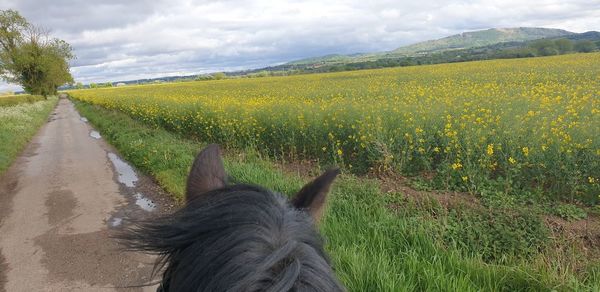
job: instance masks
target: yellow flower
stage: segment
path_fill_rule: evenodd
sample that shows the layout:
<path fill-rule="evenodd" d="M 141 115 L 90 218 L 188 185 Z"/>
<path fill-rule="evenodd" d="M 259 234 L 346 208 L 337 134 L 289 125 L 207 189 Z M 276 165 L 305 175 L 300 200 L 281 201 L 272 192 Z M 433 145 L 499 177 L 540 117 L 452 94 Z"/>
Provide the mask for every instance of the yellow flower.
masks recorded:
<path fill-rule="evenodd" d="M 337 153 L 340 157 L 343 153 L 344 152 L 340 149 L 339 150 L 338 148 Z"/>
<path fill-rule="evenodd" d="M 509 157 L 508 161 L 512 164 L 515 164 L 516 162 L 516 161 L 513 157 Z"/>
<path fill-rule="evenodd" d="M 590 184 L 594 184 L 596 181 L 597 180 L 593 177 L 588 177 L 588 180 Z"/>
<path fill-rule="evenodd" d="M 529 154 L 529 148 L 527 147 L 523 147 L 522 150 L 523 154 L 527 157 Z"/>
<path fill-rule="evenodd" d="M 492 156 L 494 153 L 494 144 L 488 144 L 487 147 L 487 154 L 488 156 Z"/>
<path fill-rule="evenodd" d="M 455 170 L 462 168 L 462 164 L 460 162 L 456 162 L 454 163 L 453 163 L 451 167 Z"/>
<path fill-rule="evenodd" d="M 464 182 L 466 182 L 468 180 L 468 176 L 463 176 L 461 177 Z"/>

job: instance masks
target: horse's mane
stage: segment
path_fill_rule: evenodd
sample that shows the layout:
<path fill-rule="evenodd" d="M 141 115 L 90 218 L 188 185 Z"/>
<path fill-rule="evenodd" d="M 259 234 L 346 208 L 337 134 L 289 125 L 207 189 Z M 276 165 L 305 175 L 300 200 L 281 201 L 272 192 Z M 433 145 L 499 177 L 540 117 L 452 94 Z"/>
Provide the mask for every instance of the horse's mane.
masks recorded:
<path fill-rule="evenodd" d="M 161 289 L 165 291 L 338 291 L 344 290 L 335 277 L 323 247 L 323 240 L 317 231 L 313 220 L 307 213 L 292 207 L 284 197 L 258 186 L 239 184 L 213 190 L 189 201 L 183 208 L 171 215 L 134 224 L 122 236 L 127 247 L 160 255 L 157 266 L 160 271 L 164 269 Z"/>

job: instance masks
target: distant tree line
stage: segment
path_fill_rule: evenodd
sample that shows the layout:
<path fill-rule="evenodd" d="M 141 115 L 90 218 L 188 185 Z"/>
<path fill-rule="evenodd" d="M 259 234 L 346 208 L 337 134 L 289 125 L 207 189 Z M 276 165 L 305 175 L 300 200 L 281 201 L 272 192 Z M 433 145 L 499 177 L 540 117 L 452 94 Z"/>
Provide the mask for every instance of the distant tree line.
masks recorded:
<path fill-rule="evenodd" d="M 195 81 L 218 80 L 224 79 L 241 78 L 258 78 L 272 76 L 280 76 L 289 75 L 288 72 L 281 70 L 279 71 L 261 70 L 260 71 L 243 74 L 239 74 L 239 72 L 227 73 L 223 72 L 219 72 L 207 74 L 203 74 L 199 75 L 195 78 Z"/>
<path fill-rule="evenodd" d="M 226 79 L 228 76 L 223 72 L 214 72 L 216 73 L 208 74 L 202 74 L 197 76 L 195 80 L 197 81 L 208 80 L 217 80 Z"/>
<path fill-rule="evenodd" d="M 74 58 L 71 46 L 65 41 L 50 37 L 48 30 L 34 25 L 30 23 L 15 10 L 0 10 L 0 78 L 8 82 L 21 85 L 26 92 L 30 94 L 48 96 L 56 93 L 58 87 L 64 84 L 72 83 L 73 79 L 69 71 L 69 61 Z"/>
<path fill-rule="evenodd" d="M 382 68 L 405 66 L 459 62 L 509 58 L 519 58 L 545 56 L 573 53 L 579 52 L 586 53 L 595 51 L 600 48 L 600 41 L 595 42 L 588 40 L 573 41 L 568 39 L 564 39 L 548 40 L 544 39 L 528 43 L 526 46 L 512 44 L 499 44 L 495 46 L 447 51 L 422 55 L 423 56 L 382 58 L 374 61 L 366 61 L 353 63 L 325 65 L 311 68 L 309 67 L 298 70 L 296 72 L 306 73 L 313 72 L 332 72 Z M 506 46 L 509 48 L 502 48 Z"/>
<path fill-rule="evenodd" d="M 113 83 L 109 82 L 105 82 L 107 83 L 90 83 L 89 86 L 91 88 L 100 88 L 113 87 Z M 79 89 L 83 88 L 83 85 L 76 84 L 75 88 Z"/>
<path fill-rule="evenodd" d="M 571 53 L 575 52 L 588 53 L 596 50 L 600 45 L 600 41 L 594 42 L 587 40 L 574 41 L 567 39 L 547 40 L 543 39 L 532 42 L 527 48 L 521 49 L 528 52 L 532 56 L 547 56 Z"/>

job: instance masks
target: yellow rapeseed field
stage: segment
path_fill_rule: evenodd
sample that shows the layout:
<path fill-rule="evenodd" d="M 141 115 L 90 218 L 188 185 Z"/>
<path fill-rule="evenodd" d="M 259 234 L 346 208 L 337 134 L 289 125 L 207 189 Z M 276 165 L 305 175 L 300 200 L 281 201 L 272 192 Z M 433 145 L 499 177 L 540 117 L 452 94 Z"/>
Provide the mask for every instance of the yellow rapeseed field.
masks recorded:
<path fill-rule="evenodd" d="M 575 199 L 596 205 L 600 199 L 600 52 L 539 58 L 487 61 L 296 76 L 208 81 L 70 91 L 72 97 L 94 104 L 124 112 L 136 118 L 206 142 L 215 142 L 237 148 L 253 147 L 268 155 L 293 159 L 317 159 L 324 163 L 336 163 L 353 172 L 394 171 L 406 174 L 433 173 L 439 187 L 476 191 L 489 188 L 512 192 L 538 192 L 553 198 Z"/>

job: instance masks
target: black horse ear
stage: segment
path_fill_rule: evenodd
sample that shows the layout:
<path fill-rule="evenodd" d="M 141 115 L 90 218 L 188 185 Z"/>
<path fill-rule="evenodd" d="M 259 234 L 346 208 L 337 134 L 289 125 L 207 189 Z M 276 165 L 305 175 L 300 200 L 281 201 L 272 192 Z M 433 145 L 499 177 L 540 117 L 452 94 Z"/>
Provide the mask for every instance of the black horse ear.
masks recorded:
<path fill-rule="evenodd" d="M 316 221 L 320 221 L 325 204 L 327 195 L 334 180 L 341 171 L 337 168 L 328 170 L 311 182 L 305 185 L 291 200 L 291 204 L 296 208 L 306 210 Z"/>
<path fill-rule="evenodd" d="M 186 192 L 186 201 L 188 202 L 197 197 L 207 192 L 224 187 L 226 185 L 227 175 L 224 168 L 222 160 L 220 147 L 216 144 L 211 144 L 201 151 L 196 157 L 191 168 L 187 181 Z"/>

